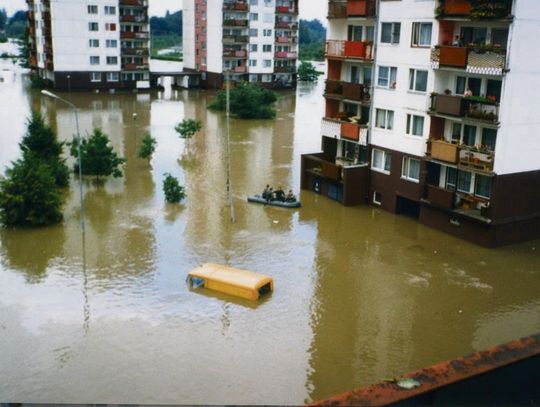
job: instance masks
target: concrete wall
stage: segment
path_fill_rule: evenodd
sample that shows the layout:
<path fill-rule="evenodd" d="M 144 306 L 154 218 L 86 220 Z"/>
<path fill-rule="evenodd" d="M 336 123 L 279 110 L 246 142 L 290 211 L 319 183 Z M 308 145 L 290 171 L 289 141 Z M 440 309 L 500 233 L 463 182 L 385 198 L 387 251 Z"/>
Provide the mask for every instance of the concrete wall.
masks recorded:
<path fill-rule="evenodd" d="M 195 0 L 183 0 L 183 62 L 184 68 L 191 69 L 196 69 L 195 60 Z"/>
<path fill-rule="evenodd" d="M 211 72 L 220 73 L 223 71 L 223 30 L 222 26 L 223 20 L 223 1 L 221 0 L 209 1 L 207 11 L 207 42 L 206 46 L 207 50 L 207 71 Z"/>

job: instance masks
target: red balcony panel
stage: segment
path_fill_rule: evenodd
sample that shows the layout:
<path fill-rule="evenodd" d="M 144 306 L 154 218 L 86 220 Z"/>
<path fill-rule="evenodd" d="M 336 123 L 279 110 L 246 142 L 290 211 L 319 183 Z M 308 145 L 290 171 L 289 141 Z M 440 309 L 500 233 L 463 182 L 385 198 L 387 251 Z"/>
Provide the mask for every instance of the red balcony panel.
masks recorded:
<path fill-rule="evenodd" d="M 276 9 L 277 12 L 280 13 L 289 13 L 290 11 L 289 12 L 289 7 L 285 6 L 277 6 Z"/>
<path fill-rule="evenodd" d="M 358 125 L 353 123 L 348 123 L 346 122 L 341 124 L 341 137 L 355 141 L 359 141 L 359 129 L 360 129 Z"/>
<path fill-rule="evenodd" d="M 440 59 L 439 61 L 440 65 L 456 67 L 465 68 L 467 64 L 467 48 L 463 47 L 450 47 L 440 46 Z"/>
<path fill-rule="evenodd" d="M 427 199 L 433 204 L 443 208 L 452 209 L 453 205 L 454 193 L 450 191 L 432 185 L 428 185 L 427 195 Z"/>
<path fill-rule="evenodd" d="M 360 41 L 346 41 L 344 47 L 344 56 L 347 57 L 352 57 L 365 58 L 366 56 L 366 44 Z"/>
<path fill-rule="evenodd" d="M 349 0 L 347 4 L 347 15 L 350 16 L 366 16 L 367 14 L 368 7 L 367 6 L 367 0 Z"/>
<path fill-rule="evenodd" d="M 469 0 L 445 0 L 444 5 L 444 15 L 466 15 L 470 14 L 471 10 L 471 4 Z"/>

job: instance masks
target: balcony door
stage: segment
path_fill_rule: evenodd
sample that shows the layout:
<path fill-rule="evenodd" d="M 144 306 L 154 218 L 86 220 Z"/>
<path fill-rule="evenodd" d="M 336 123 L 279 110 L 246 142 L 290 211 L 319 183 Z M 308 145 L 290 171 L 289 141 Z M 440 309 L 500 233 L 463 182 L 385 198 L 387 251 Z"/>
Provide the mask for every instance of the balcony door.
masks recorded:
<path fill-rule="evenodd" d="M 353 83 L 360 83 L 360 70 L 358 66 L 352 65 L 350 71 L 350 82 Z"/>
<path fill-rule="evenodd" d="M 348 41 L 362 41 L 363 26 L 348 25 Z"/>

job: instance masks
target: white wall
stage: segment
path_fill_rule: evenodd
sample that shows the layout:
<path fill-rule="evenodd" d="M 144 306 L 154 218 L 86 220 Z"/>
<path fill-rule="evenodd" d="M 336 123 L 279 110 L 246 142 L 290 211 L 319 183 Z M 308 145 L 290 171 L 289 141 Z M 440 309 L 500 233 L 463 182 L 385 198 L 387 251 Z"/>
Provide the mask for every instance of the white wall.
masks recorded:
<path fill-rule="evenodd" d="M 222 73 L 223 69 L 223 30 L 222 26 L 223 18 L 223 0 L 215 0 L 212 2 L 208 2 L 207 15 L 207 69 L 209 72 Z"/>
<path fill-rule="evenodd" d="M 540 170 L 540 117 L 538 108 L 539 104 L 537 100 L 540 93 L 540 54 L 537 43 L 540 30 L 540 6 L 536 0 L 517 0 L 514 6 L 514 19 L 510 29 L 509 59 L 507 66 L 509 70 L 503 82 L 503 92 L 499 117 L 501 124 L 498 134 L 495 157 L 494 170 L 497 174 L 504 174 L 536 170 Z"/>
<path fill-rule="evenodd" d="M 119 71 L 121 63 L 120 52 L 120 35 L 119 8 L 117 0 L 93 0 L 89 2 L 85 0 L 51 0 L 52 32 L 55 71 Z M 116 15 L 105 15 L 104 6 L 116 6 Z M 100 31 L 89 31 L 88 22 L 98 22 Z M 106 56 L 117 56 L 117 65 L 107 65 Z M 90 4 L 98 6 L 98 14 L 88 14 L 87 7 Z M 117 40 L 117 48 L 106 48 L 106 39 Z M 99 48 L 89 48 L 89 39 L 99 39 Z M 90 56 L 100 56 L 100 65 L 90 65 Z M 105 31 L 105 23 L 116 23 L 116 31 Z"/>
<path fill-rule="evenodd" d="M 257 44 L 257 52 L 249 52 L 249 60 L 257 60 L 257 67 L 249 67 L 249 73 L 270 74 L 274 71 L 274 54 L 276 50 L 275 45 L 275 2 L 265 6 L 263 0 L 259 0 L 258 5 L 250 5 L 250 13 L 258 13 L 258 21 L 249 21 L 249 28 L 258 30 L 258 37 L 250 37 L 249 44 Z M 263 52 L 263 45 L 271 45 L 271 52 Z M 272 34 L 271 36 L 263 37 L 264 29 L 271 30 Z M 264 22 L 264 14 L 271 15 L 271 21 L 267 22 Z M 270 67 L 264 67 L 263 62 L 265 60 L 270 60 Z"/>
<path fill-rule="evenodd" d="M 427 109 L 429 105 L 429 96 L 433 89 L 434 83 L 434 76 L 430 63 L 431 47 L 411 47 L 412 22 L 432 22 L 431 45 L 436 45 L 438 37 L 438 24 L 434 18 L 435 0 L 404 0 L 397 1 L 380 2 L 379 17 L 379 25 L 377 29 L 377 64 L 374 71 L 374 82 L 375 88 L 372 100 L 374 108 L 386 109 L 394 111 L 394 130 L 383 130 L 375 128 L 375 109 L 371 118 L 372 125 L 371 143 L 383 147 L 404 152 L 412 155 L 421 156 L 425 154 L 426 144 L 429 134 L 430 118 L 427 114 Z M 380 44 L 381 22 L 401 22 L 400 44 Z M 397 85 L 395 89 L 382 88 L 377 86 L 379 65 L 397 67 Z M 428 71 L 428 80 L 426 92 L 409 91 L 409 69 L 419 69 Z M 423 137 L 406 135 L 406 121 L 407 113 L 424 117 Z"/>
<path fill-rule="evenodd" d="M 195 5 L 195 0 L 183 0 L 183 67 L 190 69 L 195 69 Z"/>

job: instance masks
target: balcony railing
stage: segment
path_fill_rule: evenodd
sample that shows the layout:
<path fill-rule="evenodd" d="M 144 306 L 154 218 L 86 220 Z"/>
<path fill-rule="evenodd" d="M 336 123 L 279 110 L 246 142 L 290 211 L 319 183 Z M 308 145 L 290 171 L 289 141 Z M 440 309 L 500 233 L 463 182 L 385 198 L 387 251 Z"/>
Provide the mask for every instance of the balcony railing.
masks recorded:
<path fill-rule="evenodd" d="M 120 52 L 124 55 L 131 55 L 144 56 L 148 56 L 149 54 L 149 49 L 147 48 L 125 48 L 123 47 Z"/>
<path fill-rule="evenodd" d="M 129 71 L 133 71 L 148 70 L 150 65 L 146 64 L 127 63 L 125 63 L 127 64 L 122 64 L 122 70 Z"/>
<path fill-rule="evenodd" d="M 225 49 L 223 53 L 223 56 L 227 58 L 246 58 L 247 56 L 247 51 L 245 50 L 227 50 Z"/>
<path fill-rule="evenodd" d="M 369 94 L 363 84 L 353 83 L 348 82 L 331 80 L 326 80 L 325 95 L 328 96 L 336 96 L 341 97 L 345 99 L 356 101 L 365 102 L 369 102 Z"/>
<path fill-rule="evenodd" d="M 230 35 L 224 35 L 223 38 L 223 43 L 225 44 L 244 43 L 248 43 L 249 39 L 250 38 L 246 35 L 242 36 L 243 35 L 238 36 Z"/>
<path fill-rule="evenodd" d="M 433 159 L 450 163 L 457 164 L 459 157 L 459 146 L 456 144 L 450 143 L 444 140 L 429 140 L 428 143 L 428 150 L 432 159 Z"/>
<path fill-rule="evenodd" d="M 296 45 L 297 41 L 296 37 L 278 36 L 276 36 L 276 43 L 283 44 L 288 44 L 292 43 Z"/>
<path fill-rule="evenodd" d="M 432 67 L 435 69 L 446 67 L 464 69 L 469 73 L 475 74 L 496 75 L 500 76 L 505 72 L 506 66 L 506 49 L 493 46 L 460 47 L 448 46 L 437 46 L 432 49 L 431 57 Z"/>
<path fill-rule="evenodd" d="M 121 34 L 121 39 L 148 39 L 149 37 L 149 33 L 147 32 L 141 31 L 137 32 L 129 31 L 122 31 Z"/>
<path fill-rule="evenodd" d="M 148 5 L 148 1 L 146 0 L 120 0 L 119 3 L 120 6 L 130 6 L 143 7 L 147 7 Z"/>
<path fill-rule="evenodd" d="M 512 1 L 504 0 L 496 0 L 472 3 L 470 0 L 441 0 L 437 18 L 454 17 L 462 17 L 469 18 L 473 20 L 489 20 L 507 18 L 511 15 L 511 11 Z"/>
<path fill-rule="evenodd" d="M 275 24 L 275 28 L 278 29 L 289 29 L 294 30 L 298 28 L 298 24 L 294 21 L 289 20 L 276 17 Z"/>
<path fill-rule="evenodd" d="M 274 68 L 274 72 L 277 73 L 292 73 L 296 72 L 296 70 L 295 66 L 275 66 Z"/>
<path fill-rule="evenodd" d="M 493 171 L 494 156 L 494 152 L 484 147 L 480 148 L 474 146 L 460 145 L 443 140 L 428 140 L 428 155 L 431 159 L 448 163 L 475 170 L 489 173 Z"/>
<path fill-rule="evenodd" d="M 278 59 L 297 59 L 297 53 L 295 52 L 281 51 L 279 51 L 275 53 L 275 58 Z"/>
<path fill-rule="evenodd" d="M 499 115 L 499 106 L 497 102 L 483 97 L 467 97 L 436 94 L 431 94 L 431 105 L 430 109 L 432 113 L 443 115 L 448 115 L 458 117 L 464 117 L 493 122 L 497 122 Z"/>
<path fill-rule="evenodd" d="M 120 22 L 125 23 L 129 22 L 142 23 L 146 23 L 149 21 L 148 20 L 147 16 L 143 15 L 138 16 L 132 15 L 121 15 L 120 18 Z"/>
<path fill-rule="evenodd" d="M 330 0 L 328 3 L 328 18 L 336 18 L 359 17 L 374 17 L 376 13 L 376 4 L 374 0 Z"/>
<path fill-rule="evenodd" d="M 227 19 L 223 20 L 223 26 L 232 27 L 247 27 L 248 25 L 248 20 L 246 19 Z"/>
<path fill-rule="evenodd" d="M 426 198 L 430 203 L 436 206 L 447 209 L 454 209 L 454 200 L 455 192 L 451 191 L 432 185 L 427 185 Z"/>
<path fill-rule="evenodd" d="M 321 154 L 312 154 L 308 155 L 303 155 L 304 161 L 305 170 L 315 174 L 320 177 L 338 182 L 342 181 L 341 180 L 342 166 L 338 165 L 333 162 L 328 161 L 323 158 Z"/>
<path fill-rule="evenodd" d="M 360 124 L 353 122 L 330 118 L 323 118 L 321 128 L 321 136 L 351 140 L 363 145 L 367 145 L 368 125 Z"/>
<path fill-rule="evenodd" d="M 245 66 L 238 66 L 234 68 L 234 72 L 237 73 L 247 73 L 247 67 Z"/>
<path fill-rule="evenodd" d="M 362 59 L 372 61 L 372 43 L 368 41 L 355 41 L 333 40 L 328 40 L 326 43 L 326 51 L 325 53 L 327 57 L 348 58 Z"/>
<path fill-rule="evenodd" d="M 293 14 L 297 12 L 293 9 L 295 8 L 290 8 L 287 6 L 281 6 L 277 5 L 276 8 L 276 13 L 279 14 Z"/>
<path fill-rule="evenodd" d="M 243 1 L 227 1 L 223 3 L 223 10 L 229 10 L 244 11 L 248 11 L 249 8 L 247 2 Z"/>

